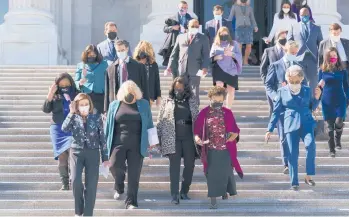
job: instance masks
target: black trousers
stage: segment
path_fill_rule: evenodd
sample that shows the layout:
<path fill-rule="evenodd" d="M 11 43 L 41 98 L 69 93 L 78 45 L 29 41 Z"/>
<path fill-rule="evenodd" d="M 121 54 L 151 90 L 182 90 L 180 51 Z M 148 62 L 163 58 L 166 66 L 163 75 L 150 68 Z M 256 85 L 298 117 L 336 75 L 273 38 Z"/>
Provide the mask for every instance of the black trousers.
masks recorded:
<path fill-rule="evenodd" d="M 142 168 L 143 162 L 143 157 L 140 153 L 140 146 L 139 141 L 137 144 L 117 145 L 113 146 L 110 161 L 111 164 L 110 171 L 113 176 L 115 181 L 114 185 L 114 189 L 120 194 L 124 193 L 124 189 L 125 185 L 124 184 L 126 167 L 124 162 L 127 161 L 128 169 L 127 168 L 128 181 L 127 196 L 125 201 L 126 207 L 132 205 L 138 207 L 138 203 L 137 198 L 139 186 L 140 176 Z"/>
<path fill-rule="evenodd" d="M 195 153 L 196 151 L 193 139 L 194 138 L 190 137 L 186 139 L 176 139 L 176 153 L 169 155 L 170 167 L 169 166 L 170 177 L 170 181 L 171 195 L 173 196 L 179 194 L 179 184 L 180 174 L 181 158 L 184 157 L 184 168 L 182 176 L 182 180 L 181 193 L 188 194 L 192 180 L 195 164 Z"/>
<path fill-rule="evenodd" d="M 88 94 L 91 98 L 94 108 L 96 109 L 98 114 L 102 114 L 104 111 L 104 92 L 103 94 L 97 93 L 91 92 L 93 93 Z"/>
<path fill-rule="evenodd" d="M 70 153 L 70 163 L 72 184 L 72 188 L 75 201 L 75 215 L 93 216 L 93 212 L 95 204 L 97 187 L 99 176 L 99 172 L 100 154 L 99 149 L 90 149 L 86 148 L 82 149 L 75 149 L 71 148 Z M 85 167 L 85 186 L 83 185 L 82 180 L 82 173 Z"/>

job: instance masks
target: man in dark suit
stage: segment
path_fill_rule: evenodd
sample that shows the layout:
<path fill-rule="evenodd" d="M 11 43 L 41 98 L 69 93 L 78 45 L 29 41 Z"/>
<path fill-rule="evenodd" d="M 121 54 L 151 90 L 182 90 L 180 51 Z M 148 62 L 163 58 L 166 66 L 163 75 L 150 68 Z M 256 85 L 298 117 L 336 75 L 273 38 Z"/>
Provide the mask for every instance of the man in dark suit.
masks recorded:
<path fill-rule="evenodd" d="M 289 40 L 286 44 L 285 49 L 285 53 L 284 57 L 270 65 L 268 71 L 265 82 L 267 93 L 274 103 L 277 96 L 277 90 L 281 87 L 287 85 L 287 82 L 285 77 L 286 71 L 290 66 L 297 65 L 301 67 L 297 60 L 297 54 L 299 50 L 299 45 L 294 41 Z M 284 168 L 283 173 L 287 175 L 289 171 L 288 167 L 289 149 L 284 131 L 284 124 L 283 122 L 284 118 L 282 113 L 277 124 L 277 127 L 280 141 L 281 151 Z M 304 86 L 308 84 L 304 78 L 303 82 Z"/>
<path fill-rule="evenodd" d="M 321 67 L 327 51 L 330 47 L 336 47 L 338 51 L 343 66 L 349 71 L 349 40 L 344 38 L 341 38 L 342 28 L 338 23 L 333 23 L 335 24 L 331 24 L 329 29 L 330 31 L 330 36 L 329 38 L 322 41 L 321 42 L 319 46 L 319 62 L 318 66 Z"/>
<path fill-rule="evenodd" d="M 276 45 L 272 47 L 265 49 L 263 55 L 262 54 L 262 59 L 260 67 L 260 73 L 263 83 L 265 83 L 266 78 L 269 66 L 273 63 L 281 59 L 284 55 L 284 47 L 286 43 L 287 31 L 280 31 L 276 33 L 275 38 Z M 270 97 L 266 94 L 269 105 L 269 114 L 270 116 L 273 110 L 273 103 Z"/>
<path fill-rule="evenodd" d="M 210 53 L 209 45 L 209 41 L 207 37 L 199 32 L 199 21 L 193 18 L 188 25 L 189 28 L 188 33 L 182 34 L 178 36 L 175 46 L 171 54 L 168 67 L 165 72 L 172 73 L 173 77 L 183 76 L 187 77 L 195 95 L 199 103 L 200 84 L 201 77 L 197 75 L 200 69 L 201 71 L 202 69 L 203 75 L 207 74 L 209 63 L 210 65 L 209 51 Z"/>
<path fill-rule="evenodd" d="M 129 47 L 129 43 L 124 40 L 119 40 L 115 42 L 115 46 L 118 58 L 118 60 L 113 63 L 107 70 L 105 82 L 105 101 L 104 108 L 105 112 L 108 111 L 109 105 L 112 102 L 116 99 L 116 95 L 119 89 L 123 82 L 130 80 L 134 81 L 141 90 L 143 94 L 143 98 L 149 101 L 149 91 L 147 77 L 147 73 L 144 64 L 139 63 L 135 60 L 128 56 Z"/>
<path fill-rule="evenodd" d="M 117 58 L 117 53 L 115 47 L 115 41 L 118 40 L 117 33 L 117 27 L 115 23 L 113 22 L 107 22 L 105 25 L 105 30 L 104 32 L 107 37 L 107 39 L 98 44 L 97 47 L 99 52 L 108 63 L 108 65 L 111 65 Z M 129 48 L 128 54 L 129 56 L 133 56 Z"/>
<path fill-rule="evenodd" d="M 213 11 L 214 19 L 210 20 L 211 21 L 206 22 L 205 31 L 205 35 L 209 38 L 210 44 L 210 46 L 211 48 L 213 43 L 219 28 L 223 26 L 228 28 L 230 32 L 230 34 L 234 39 L 234 36 L 232 28 L 232 23 L 222 17 L 224 12 L 224 10 L 222 6 L 220 5 L 216 5 L 215 7 L 214 5 Z"/>
<path fill-rule="evenodd" d="M 310 21 L 310 14 L 308 8 L 302 8 L 300 11 L 301 22 L 296 25 L 292 26 L 288 33 L 287 40 L 293 40 L 299 42 L 300 46 L 299 52 L 298 52 L 297 56 L 299 56 L 301 62 L 300 62 L 303 67 L 305 73 L 305 77 L 308 81 L 313 95 L 318 83 L 318 76 L 317 78 L 318 70 L 318 52 L 320 43 L 323 39 L 321 28 Z"/>

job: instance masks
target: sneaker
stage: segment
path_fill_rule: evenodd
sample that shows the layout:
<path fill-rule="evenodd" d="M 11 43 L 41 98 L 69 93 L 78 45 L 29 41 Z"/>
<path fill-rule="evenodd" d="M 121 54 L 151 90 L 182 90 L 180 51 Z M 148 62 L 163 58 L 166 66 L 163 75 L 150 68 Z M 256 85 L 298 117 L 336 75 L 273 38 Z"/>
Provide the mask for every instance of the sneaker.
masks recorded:
<path fill-rule="evenodd" d="M 297 191 L 299 190 L 299 186 L 295 185 L 293 186 L 292 186 L 290 190 Z"/>
<path fill-rule="evenodd" d="M 126 208 L 129 210 L 137 209 L 137 207 L 133 205 L 130 205 Z"/>
<path fill-rule="evenodd" d="M 341 150 L 343 148 L 340 146 L 336 146 L 336 150 Z"/>
<path fill-rule="evenodd" d="M 122 198 L 123 194 L 119 194 L 116 190 L 113 197 L 115 200 L 122 200 Z"/>

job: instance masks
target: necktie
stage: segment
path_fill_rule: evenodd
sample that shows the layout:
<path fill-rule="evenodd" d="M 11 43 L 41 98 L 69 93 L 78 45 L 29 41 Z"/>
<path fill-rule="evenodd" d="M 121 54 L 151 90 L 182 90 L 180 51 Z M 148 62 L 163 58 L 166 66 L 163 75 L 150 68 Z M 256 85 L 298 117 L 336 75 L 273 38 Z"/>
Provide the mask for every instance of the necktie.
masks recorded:
<path fill-rule="evenodd" d="M 309 32 L 308 25 L 306 24 L 304 24 L 305 30 L 305 35 L 307 39 L 309 35 Z"/>
<path fill-rule="evenodd" d="M 111 53 L 112 51 L 112 55 L 115 59 L 116 56 L 116 53 L 114 41 L 111 41 L 110 43 Z"/>
<path fill-rule="evenodd" d="M 128 76 L 127 65 L 124 61 L 123 63 L 122 68 L 122 82 L 124 82 L 128 80 Z"/>
<path fill-rule="evenodd" d="M 191 44 L 193 40 L 195 35 L 190 35 L 189 40 L 189 44 Z"/>
<path fill-rule="evenodd" d="M 284 56 L 284 52 L 282 48 L 281 48 L 279 53 L 280 57 L 280 59 Z"/>
<path fill-rule="evenodd" d="M 220 28 L 220 22 L 221 21 L 217 20 L 216 29 L 216 34 Z"/>

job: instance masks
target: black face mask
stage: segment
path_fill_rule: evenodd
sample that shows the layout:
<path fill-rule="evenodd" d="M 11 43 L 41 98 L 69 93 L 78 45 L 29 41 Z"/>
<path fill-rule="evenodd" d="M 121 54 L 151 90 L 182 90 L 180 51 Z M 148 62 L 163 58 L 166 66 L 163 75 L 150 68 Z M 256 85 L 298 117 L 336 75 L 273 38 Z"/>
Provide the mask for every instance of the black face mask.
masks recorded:
<path fill-rule="evenodd" d="M 184 96 L 184 91 L 182 90 L 175 90 L 175 95 L 176 99 L 181 100 L 183 100 Z"/>
<path fill-rule="evenodd" d="M 215 109 L 221 109 L 223 105 L 223 102 L 211 102 L 211 107 Z"/>
<path fill-rule="evenodd" d="M 60 87 L 58 88 L 61 93 L 66 94 L 64 93 L 69 93 L 71 89 L 71 86 L 67 87 L 63 87 L 65 88 Z"/>
<path fill-rule="evenodd" d="M 96 62 L 96 57 L 88 57 L 87 60 L 88 63 L 92 63 Z"/>
<path fill-rule="evenodd" d="M 108 34 L 108 38 L 111 40 L 115 40 L 117 36 L 117 33 L 115 32 L 109 32 Z"/>
<path fill-rule="evenodd" d="M 148 54 L 144 52 L 142 52 L 139 54 L 139 58 L 142 59 L 148 58 Z"/>
<path fill-rule="evenodd" d="M 241 0 L 241 3 L 246 3 L 248 1 L 246 0 Z"/>
<path fill-rule="evenodd" d="M 223 41 L 228 41 L 228 37 L 229 39 L 228 35 L 220 35 L 220 40 Z"/>
<path fill-rule="evenodd" d="M 285 46 L 287 42 L 287 39 L 279 39 L 278 41 L 280 45 Z"/>
<path fill-rule="evenodd" d="M 128 103 L 132 103 L 133 102 L 135 97 L 134 96 L 134 95 L 129 93 L 129 95 L 128 93 L 125 97 L 125 102 Z"/>

